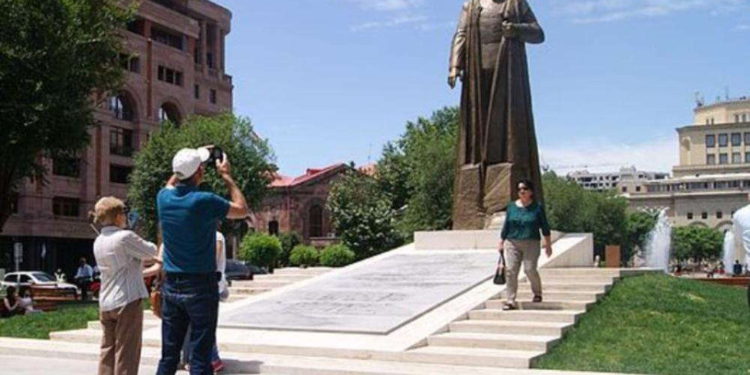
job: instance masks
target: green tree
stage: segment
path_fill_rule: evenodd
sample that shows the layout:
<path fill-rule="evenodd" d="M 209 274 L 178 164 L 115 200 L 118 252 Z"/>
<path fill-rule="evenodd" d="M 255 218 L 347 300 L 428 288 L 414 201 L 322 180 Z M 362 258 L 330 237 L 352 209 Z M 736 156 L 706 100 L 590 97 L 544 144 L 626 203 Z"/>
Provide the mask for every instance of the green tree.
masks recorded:
<path fill-rule="evenodd" d="M 720 257 L 722 252 L 723 238 L 724 237 L 720 231 L 710 228 L 694 226 L 678 227 L 673 229 L 672 236 L 672 258 L 682 261 L 692 258 L 697 261 L 701 261 L 709 259 L 716 259 Z"/>
<path fill-rule="evenodd" d="M 302 245 L 298 245 L 292 250 L 289 259 L 291 265 L 303 267 L 313 266 L 317 265 L 320 257 L 320 253 L 316 248 L 312 246 Z"/>
<path fill-rule="evenodd" d="M 623 246 L 623 260 L 629 260 L 633 255 L 636 247 L 643 249 L 647 240 L 648 235 L 653 229 L 657 221 L 658 213 L 642 211 L 639 211 L 628 214 L 626 225 L 626 240 Z"/>
<path fill-rule="evenodd" d="M 298 233 L 294 232 L 286 232 L 284 233 L 280 233 L 278 237 L 282 244 L 282 252 L 278 259 L 280 264 L 283 266 L 286 266 L 290 264 L 289 260 L 291 252 L 296 246 L 302 243 L 302 240 Z"/>
<path fill-rule="evenodd" d="M 356 253 L 358 259 L 363 259 L 393 248 L 401 243 L 401 239 L 395 229 L 394 224 L 395 213 L 389 196 L 381 190 L 376 180 L 351 169 L 334 183 L 329 194 L 327 205 L 332 217 L 333 225 L 345 245 Z"/>
<path fill-rule="evenodd" d="M 171 168 L 171 160 L 178 150 L 188 147 L 193 148 L 209 145 L 215 145 L 222 148 L 230 160 L 235 181 L 244 194 L 250 207 L 258 207 L 265 195 L 274 167 L 270 163 L 273 158 L 272 152 L 266 141 L 260 140 L 253 132 L 249 120 L 235 117 L 229 113 L 213 117 L 194 116 L 189 118 L 179 127 L 168 124 L 151 134 L 150 140 L 136 156 L 134 170 L 130 177 L 128 196 L 130 206 L 141 212 L 144 234 L 154 241 L 157 235 L 156 196 L 172 173 Z M 209 166 L 201 188 L 226 196 L 228 193 L 223 182 L 213 167 Z M 225 230 L 232 230 L 232 226 L 225 226 Z"/>
<path fill-rule="evenodd" d="M 2 0 L 0 4 L 0 83 L 0 117 L 3 121 L 0 136 L 0 231 L 10 215 L 11 198 L 25 178 L 32 177 L 44 180 L 45 173 L 44 158 L 74 157 L 89 144 L 89 129 L 94 126 L 93 110 L 106 96 L 106 92 L 120 88 L 123 75 L 118 59 L 122 47 L 119 32 L 131 17 L 133 10 L 121 7 L 116 0 Z"/>
<path fill-rule="evenodd" d="M 268 268 L 270 272 L 273 272 L 273 268 L 281 251 L 281 243 L 277 237 L 258 233 L 254 233 L 245 236 L 240 246 L 240 255 L 242 259 L 255 265 Z"/>
<path fill-rule="evenodd" d="M 456 146 L 458 134 L 459 110 L 455 106 L 438 110 L 429 118 L 420 118 L 413 122 L 407 123 L 405 133 L 397 142 L 387 144 L 378 165 L 378 178 L 379 184 L 392 200 L 392 207 L 396 209 L 405 208 L 399 219 L 398 228 L 407 236 L 418 230 L 432 230 L 447 229 L 451 226 L 452 208 L 452 199 L 456 162 Z"/>

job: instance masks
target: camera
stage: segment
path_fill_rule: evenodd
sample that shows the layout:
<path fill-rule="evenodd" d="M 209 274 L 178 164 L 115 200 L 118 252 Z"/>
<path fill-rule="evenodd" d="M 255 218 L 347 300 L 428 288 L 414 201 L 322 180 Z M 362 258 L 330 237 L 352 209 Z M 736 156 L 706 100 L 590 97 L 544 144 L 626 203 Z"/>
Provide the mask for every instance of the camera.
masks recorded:
<path fill-rule="evenodd" d="M 223 162 L 224 158 L 224 153 L 222 149 L 220 147 L 214 146 L 209 149 L 210 154 L 208 160 L 205 162 L 210 166 L 214 166 L 216 165 L 216 161 Z"/>

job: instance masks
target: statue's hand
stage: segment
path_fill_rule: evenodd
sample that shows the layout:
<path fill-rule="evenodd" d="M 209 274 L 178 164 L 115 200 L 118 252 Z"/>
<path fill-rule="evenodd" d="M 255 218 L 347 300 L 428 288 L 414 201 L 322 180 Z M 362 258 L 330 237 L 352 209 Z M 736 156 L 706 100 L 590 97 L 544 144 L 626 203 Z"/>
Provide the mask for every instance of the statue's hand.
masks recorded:
<path fill-rule="evenodd" d="M 519 34 L 520 31 L 517 24 L 512 23 L 508 21 L 503 21 L 502 27 L 503 31 L 503 36 L 507 38 L 516 38 L 520 35 Z"/>
<path fill-rule="evenodd" d="M 450 71 L 448 79 L 448 83 L 451 88 L 455 88 L 458 78 L 461 77 L 461 73 L 459 69 L 453 67 Z"/>

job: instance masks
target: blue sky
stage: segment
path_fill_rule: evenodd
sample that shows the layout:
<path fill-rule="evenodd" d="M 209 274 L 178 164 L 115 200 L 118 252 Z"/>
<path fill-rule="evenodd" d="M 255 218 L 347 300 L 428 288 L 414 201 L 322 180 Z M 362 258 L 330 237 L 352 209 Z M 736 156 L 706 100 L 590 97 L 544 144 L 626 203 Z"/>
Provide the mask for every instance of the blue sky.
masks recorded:
<path fill-rule="evenodd" d="M 407 121 L 429 115 L 440 107 L 459 104 L 459 92 L 450 90 L 446 83 L 448 53 L 462 1 L 458 0 L 214 0 L 233 11 L 233 29 L 227 40 L 227 71 L 234 76 L 235 113 L 252 118 L 258 133 L 272 142 L 282 174 L 301 175 L 306 168 L 351 161 L 361 165 L 378 159 L 384 142 L 398 138 Z M 592 170 L 610 170 L 629 165 L 651 170 L 669 171 L 677 159 L 676 127 L 691 123 L 696 92 L 701 92 L 709 103 L 728 92 L 731 97 L 750 95 L 750 0 L 528 0 L 547 34 L 547 43 L 529 47 L 531 79 L 537 130 L 543 162 L 562 172 L 587 166 Z"/>

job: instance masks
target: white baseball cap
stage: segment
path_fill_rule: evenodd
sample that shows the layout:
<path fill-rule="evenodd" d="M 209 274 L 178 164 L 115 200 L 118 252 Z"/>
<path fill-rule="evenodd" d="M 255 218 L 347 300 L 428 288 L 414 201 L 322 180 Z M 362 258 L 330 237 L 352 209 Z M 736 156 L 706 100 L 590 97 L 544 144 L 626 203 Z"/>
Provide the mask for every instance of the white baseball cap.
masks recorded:
<path fill-rule="evenodd" d="M 181 181 L 190 178 L 197 172 L 201 165 L 208 160 L 210 156 L 210 151 L 205 148 L 194 149 L 186 148 L 177 152 L 173 159 L 172 164 L 173 171 Z"/>

